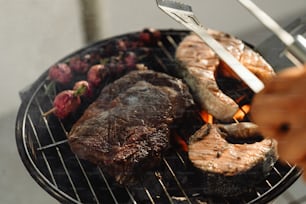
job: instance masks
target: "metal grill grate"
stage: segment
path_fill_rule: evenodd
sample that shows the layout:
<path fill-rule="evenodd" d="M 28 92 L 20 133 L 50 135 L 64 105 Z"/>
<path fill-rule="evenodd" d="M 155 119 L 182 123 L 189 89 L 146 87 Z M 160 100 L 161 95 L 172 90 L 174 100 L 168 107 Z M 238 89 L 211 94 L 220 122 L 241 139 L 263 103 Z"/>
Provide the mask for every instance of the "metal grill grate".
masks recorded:
<path fill-rule="evenodd" d="M 70 151 L 66 136 L 71 124 L 59 120 L 52 116 L 45 118 L 40 115 L 48 110 L 52 105 L 52 97 L 45 94 L 48 84 L 46 71 L 30 88 L 21 94 L 22 101 L 17 118 L 16 125 L 16 139 L 19 152 L 22 159 L 31 176 L 49 193 L 61 202 L 78 203 L 187 203 L 256 203 L 260 202 L 265 203 L 271 200 L 288 188 L 300 175 L 300 171 L 291 165 L 287 164 L 276 163 L 269 177 L 263 182 L 255 186 L 251 192 L 242 195 L 235 199 L 217 198 L 205 196 L 187 177 L 194 173 L 187 168 L 188 164 L 186 153 L 173 150 L 166 154 L 162 161 L 161 167 L 155 170 L 147 172 L 145 177 L 149 179 L 143 181 L 139 186 L 131 188 L 119 186 L 100 168 L 86 161 L 80 159 Z M 171 68 L 176 65 L 173 55 L 178 44 L 188 33 L 187 31 L 171 30 L 162 30 L 162 39 L 156 47 L 149 47 L 154 54 L 149 63 L 153 67 L 160 67 L 166 72 L 171 73 Z M 65 61 L 72 56 L 99 48 L 117 39 L 138 35 L 138 32 L 105 40 L 94 44 L 75 53 L 59 61 Z"/>

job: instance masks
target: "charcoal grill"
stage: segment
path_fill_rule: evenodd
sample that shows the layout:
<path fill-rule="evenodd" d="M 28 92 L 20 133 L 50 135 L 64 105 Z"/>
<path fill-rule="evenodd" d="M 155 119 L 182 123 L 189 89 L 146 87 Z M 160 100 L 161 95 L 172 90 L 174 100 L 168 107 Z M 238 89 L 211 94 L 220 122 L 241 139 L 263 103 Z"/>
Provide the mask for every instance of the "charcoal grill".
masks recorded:
<path fill-rule="evenodd" d="M 27 170 L 38 184 L 52 196 L 62 203 L 186 203 L 266 203 L 272 200 L 290 186 L 300 175 L 302 171 L 287 163 L 276 163 L 267 179 L 253 187 L 250 192 L 243 194 L 237 198 L 219 198 L 204 195 L 196 182 L 188 180 L 187 176 L 194 173 L 186 168 L 188 161 L 184 152 L 176 151 L 171 151 L 165 155 L 160 168 L 146 173 L 147 181 L 140 184 L 135 188 L 123 187 L 118 185 L 100 168 L 86 161 L 80 159 L 71 152 L 65 136 L 72 125 L 53 116 L 45 118 L 40 115 L 52 107 L 52 97 L 45 94 L 49 82 L 46 78 L 48 74 L 46 70 L 34 83 L 20 94 L 22 101 L 16 120 L 16 140 L 20 156 Z M 161 30 L 162 37 L 160 42 L 155 46 L 147 47 L 154 53 L 149 59 L 145 59 L 149 65 L 157 65 L 167 72 L 175 65 L 174 53 L 178 44 L 189 32 L 185 30 Z M 101 48 L 116 40 L 138 36 L 139 32 L 135 32 L 100 41 L 71 54 L 58 62 L 64 62 L 73 56 Z M 277 57 L 271 61 L 278 61 Z"/>

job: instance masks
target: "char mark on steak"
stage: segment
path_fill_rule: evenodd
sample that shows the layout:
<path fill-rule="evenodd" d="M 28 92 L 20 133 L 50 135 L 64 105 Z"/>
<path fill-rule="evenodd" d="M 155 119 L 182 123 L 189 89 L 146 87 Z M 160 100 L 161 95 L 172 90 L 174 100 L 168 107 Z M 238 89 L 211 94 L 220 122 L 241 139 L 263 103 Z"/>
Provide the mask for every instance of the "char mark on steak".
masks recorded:
<path fill-rule="evenodd" d="M 174 128 L 176 122 L 184 116 L 186 110 L 191 109 L 194 105 L 193 99 L 186 86 L 178 79 L 165 74 L 148 70 L 146 71 L 134 71 L 122 77 L 104 88 L 97 99 L 86 110 L 80 119 L 73 126 L 68 136 L 68 140 L 72 151 L 81 158 L 92 162 L 99 165 L 119 183 L 125 185 L 134 183 L 139 175 L 143 174 L 145 170 L 155 167 L 159 164 L 162 154 L 169 146 L 171 128 Z"/>

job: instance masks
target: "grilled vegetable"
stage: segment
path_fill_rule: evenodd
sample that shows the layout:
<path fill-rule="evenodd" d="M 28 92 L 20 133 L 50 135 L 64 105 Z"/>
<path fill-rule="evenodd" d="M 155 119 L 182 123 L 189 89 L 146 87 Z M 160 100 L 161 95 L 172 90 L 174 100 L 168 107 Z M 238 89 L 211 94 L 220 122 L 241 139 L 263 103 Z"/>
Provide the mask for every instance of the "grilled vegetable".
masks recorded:
<path fill-rule="evenodd" d="M 160 40 L 161 36 L 161 32 L 159 30 L 151 28 L 147 29 L 144 29 L 141 33 L 140 31 L 139 37 L 139 41 L 146 45 L 156 45 L 159 40 Z"/>
<path fill-rule="evenodd" d="M 62 84 L 66 84 L 70 82 L 71 82 L 73 75 L 71 69 L 67 64 L 63 63 L 60 63 L 55 65 L 51 67 L 50 68 L 48 74 L 49 79 Z"/>
<path fill-rule="evenodd" d="M 87 62 L 87 61 L 86 57 L 82 58 L 78 56 L 74 57 L 72 57 L 69 61 L 69 65 L 73 71 L 77 72 L 78 73 L 86 73 L 88 70 L 90 66 L 89 65 Z"/>
<path fill-rule="evenodd" d="M 87 81 L 93 85 L 95 86 L 99 86 L 99 85 L 104 78 L 107 74 L 107 70 L 104 65 L 100 64 L 96 64 L 98 65 L 93 65 L 89 70 L 87 74 Z"/>
<path fill-rule="evenodd" d="M 59 118 L 62 119 L 66 117 L 71 113 L 77 110 L 77 109 L 81 103 L 80 97 L 76 95 L 74 90 L 65 90 L 61 92 L 54 98 L 53 104 L 53 108 L 43 114 L 44 117 L 52 113 Z"/>
<path fill-rule="evenodd" d="M 75 90 L 75 95 L 80 96 L 88 96 L 88 97 L 92 96 L 92 88 L 89 82 L 85 81 L 86 80 L 83 80 L 76 82 L 73 88 L 74 92 Z"/>

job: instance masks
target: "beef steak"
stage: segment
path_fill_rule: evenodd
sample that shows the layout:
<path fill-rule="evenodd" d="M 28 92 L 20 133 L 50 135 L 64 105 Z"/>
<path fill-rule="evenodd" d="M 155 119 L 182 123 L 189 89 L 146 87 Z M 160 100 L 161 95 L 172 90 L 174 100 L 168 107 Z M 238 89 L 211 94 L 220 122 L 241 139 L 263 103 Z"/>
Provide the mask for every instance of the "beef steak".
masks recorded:
<path fill-rule="evenodd" d="M 175 122 L 182 118 L 186 110 L 193 107 L 194 103 L 186 85 L 180 80 L 162 73 L 147 70 L 145 71 L 133 71 L 105 87 L 101 92 L 98 98 L 89 106 L 81 117 L 73 126 L 68 136 L 68 141 L 73 152 L 83 159 L 88 160 L 100 166 L 113 177 L 119 184 L 130 184 L 137 180 L 137 175 L 141 175 L 145 171 L 157 165 L 160 161 L 162 153 L 168 148 L 171 128 L 175 127 Z"/>

